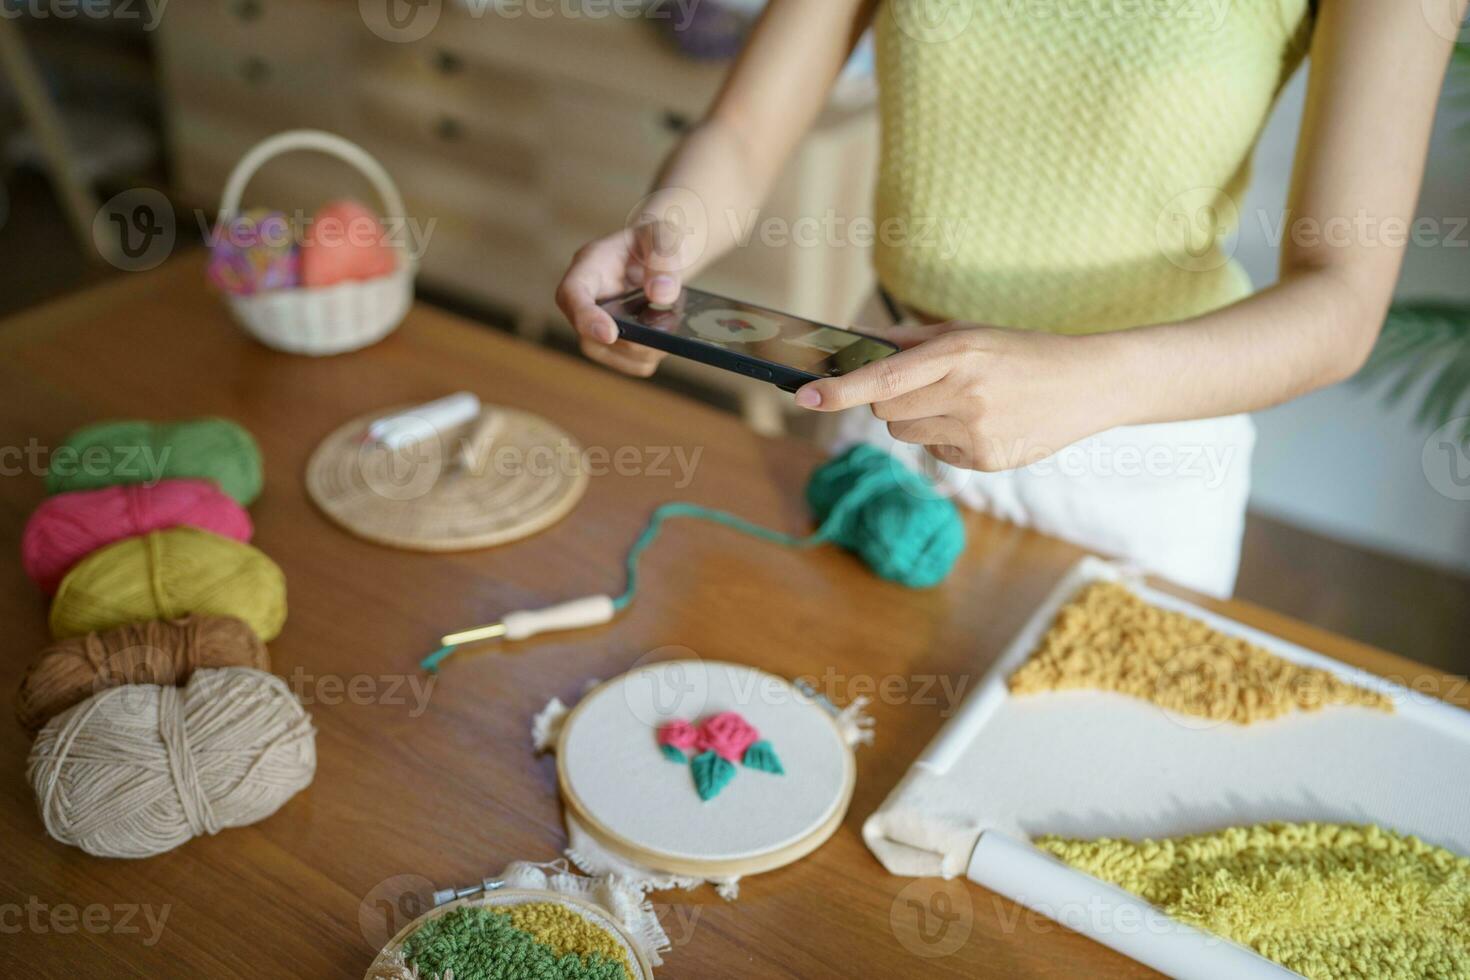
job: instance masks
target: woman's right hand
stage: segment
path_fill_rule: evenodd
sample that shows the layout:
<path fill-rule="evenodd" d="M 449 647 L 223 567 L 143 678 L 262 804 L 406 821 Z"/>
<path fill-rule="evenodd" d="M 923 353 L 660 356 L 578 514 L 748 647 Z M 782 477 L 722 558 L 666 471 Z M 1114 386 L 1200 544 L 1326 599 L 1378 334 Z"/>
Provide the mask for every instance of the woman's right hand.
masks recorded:
<path fill-rule="evenodd" d="M 665 353 L 619 338 L 616 322 L 596 303 L 641 286 L 652 302 L 671 305 L 681 295 L 683 262 L 681 246 L 686 233 L 661 222 L 650 221 L 588 243 L 577 251 L 556 292 L 556 303 L 577 331 L 582 352 L 591 359 L 632 376 L 651 377 Z"/>

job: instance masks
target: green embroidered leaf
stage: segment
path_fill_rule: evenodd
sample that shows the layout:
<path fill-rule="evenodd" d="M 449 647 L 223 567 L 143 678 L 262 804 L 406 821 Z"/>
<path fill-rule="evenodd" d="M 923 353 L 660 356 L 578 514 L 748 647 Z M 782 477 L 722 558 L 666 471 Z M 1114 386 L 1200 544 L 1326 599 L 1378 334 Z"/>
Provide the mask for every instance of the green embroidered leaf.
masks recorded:
<path fill-rule="evenodd" d="M 664 756 L 670 761 L 683 764 L 688 761 L 686 755 L 676 747 L 666 744 L 660 744 L 659 747 Z"/>
<path fill-rule="evenodd" d="M 697 792 L 703 801 L 709 801 L 719 794 L 735 775 L 736 771 L 734 764 L 726 760 L 711 750 L 702 753 L 694 758 L 691 764 L 691 769 Z"/>
<path fill-rule="evenodd" d="M 742 761 L 746 767 L 778 775 L 784 775 L 784 770 L 774 749 L 768 741 L 760 740 L 749 746 L 744 755 Z"/>

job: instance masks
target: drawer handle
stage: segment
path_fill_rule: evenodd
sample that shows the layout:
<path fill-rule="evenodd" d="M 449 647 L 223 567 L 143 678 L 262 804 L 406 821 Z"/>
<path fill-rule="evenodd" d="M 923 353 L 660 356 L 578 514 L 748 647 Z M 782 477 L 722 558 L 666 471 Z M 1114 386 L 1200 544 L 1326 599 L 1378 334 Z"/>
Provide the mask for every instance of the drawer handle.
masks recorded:
<path fill-rule="evenodd" d="M 666 110 L 662 117 L 662 124 L 664 129 L 675 134 L 682 135 L 690 131 L 691 125 L 689 117 L 684 114 L 674 110 Z"/>
<path fill-rule="evenodd" d="M 433 60 L 434 66 L 442 75 L 456 75 L 464 70 L 464 61 L 457 53 L 444 49 L 440 49 L 435 52 Z"/>
<path fill-rule="evenodd" d="M 435 126 L 435 133 L 442 140 L 449 142 L 458 142 L 463 136 L 463 128 L 460 122 L 456 119 L 446 116 L 439 119 Z"/>
<path fill-rule="evenodd" d="M 265 82 L 270 78 L 271 72 L 270 66 L 263 58 L 252 56 L 247 58 L 241 63 L 240 70 L 241 77 L 248 85 L 259 85 Z"/>

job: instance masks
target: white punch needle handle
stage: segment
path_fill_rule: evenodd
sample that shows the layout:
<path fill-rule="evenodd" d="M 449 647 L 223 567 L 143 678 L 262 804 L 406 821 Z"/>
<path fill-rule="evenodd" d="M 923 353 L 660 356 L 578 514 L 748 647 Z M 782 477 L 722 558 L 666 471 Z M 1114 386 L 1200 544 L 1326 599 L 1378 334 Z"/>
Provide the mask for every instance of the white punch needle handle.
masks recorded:
<path fill-rule="evenodd" d="M 605 595 L 593 595 L 539 609 L 516 611 L 504 616 L 500 622 L 443 636 L 441 642 L 446 648 L 499 636 L 509 640 L 522 640 L 544 632 L 582 628 L 607 623 L 613 618 L 617 611 L 612 597 Z"/>

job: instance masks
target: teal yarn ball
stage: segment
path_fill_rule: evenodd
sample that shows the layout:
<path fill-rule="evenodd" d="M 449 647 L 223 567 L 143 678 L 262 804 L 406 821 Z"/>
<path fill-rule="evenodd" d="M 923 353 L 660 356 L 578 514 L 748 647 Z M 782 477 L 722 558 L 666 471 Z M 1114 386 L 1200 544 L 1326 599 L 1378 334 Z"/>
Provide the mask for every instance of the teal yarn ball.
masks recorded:
<path fill-rule="evenodd" d="M 153 484 L 165 479 L 196 478 L 211 480 L 244 507 L 258 498 L 264 478 L 260 450 L 250 433 L 235 422 L 221 418 L 201 418 L 160 424 L 142 420 L 119 420 L 94 424 L 75 431 L 52 454 L 46 481 L 48 494 L 97 489 L 120 484 Z"/>
<path fill-rule="evenodd" d="M 879 577 L 914 588 L 928 588 L 946 579 L 967 543 L 963 521 L 952 501 L 940 495 L 926 479 L 884 451 L 867 444 L 857 444 L 814 470 L 806 489 L 807 502 L 821 526 L 819 536 L 855 552 Z"/>

